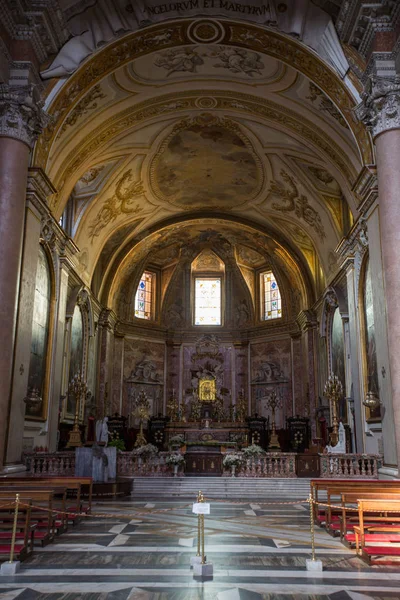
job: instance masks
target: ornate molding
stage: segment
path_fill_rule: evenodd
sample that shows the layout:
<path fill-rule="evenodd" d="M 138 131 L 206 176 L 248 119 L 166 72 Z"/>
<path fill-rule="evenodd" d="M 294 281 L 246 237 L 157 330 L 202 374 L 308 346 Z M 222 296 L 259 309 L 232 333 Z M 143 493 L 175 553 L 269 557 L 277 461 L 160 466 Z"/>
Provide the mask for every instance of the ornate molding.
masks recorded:
<path fill-rule="evenodd" d="M 10 86 L 6 84 L 0 84 L 0 136 L 13 138 L 27 144 L 31 149 L 45 126 L 47 126 L 51 119 L 42 109 L 43 103 L 35 97 L 35 89 L 33 85 L 25 86 L 21 87 L 17 86 Z"/>
<path fill-rule="evenodd" d="M 193 43 L 186 33 L 195 21 L 186 20 L 174 23 L 169 22 L 132 33 L 108 45 L 100 50 L 69 78 L 48 109 L 54 117 L 52 125 L 46 128 L 35 149 L 35 163 L 45 167 L 54 140 L 68 115 L 87 92 L 109 74 L 131 61 L 133 57 L 138 58 L 151 52 Z M 247 25 L 228 21 L 214 21 L 224 30 L 224 44 L 242 47 L 274 57 L 298 70 L 318 85 L 341 112 L 356 138 L 365 163 L 371 163 L 373 158 L 371 141 L 363 125 L 353 118 L 352 111 L 355 102 L 350 92 L 329 66 L 297 41 L 272 29 L 263 29 L 255 25 Z"/>
<path fill-rule="evenodd" d="M 400 128 L 400 76 L 389 79 L 373 76 L 371 76 L 366 83 L 365 90 L 362 95 L 362 101 L 354 110 L 358 119 L 363 122 L 372 133 L 373 138 L 388 130 Z"/>

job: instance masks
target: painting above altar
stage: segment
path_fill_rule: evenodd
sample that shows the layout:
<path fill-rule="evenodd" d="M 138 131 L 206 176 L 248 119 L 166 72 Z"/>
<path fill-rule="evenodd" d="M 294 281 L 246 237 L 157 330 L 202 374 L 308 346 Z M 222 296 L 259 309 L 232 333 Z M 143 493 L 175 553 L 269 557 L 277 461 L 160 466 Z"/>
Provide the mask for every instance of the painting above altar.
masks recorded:
<path fill-rule="evenodd" d="M 216 380 L 212 378 L 204 378 L 199 380 L 198 386 L 199 390 L 198 394 L 200 402 L 214 402 L 216 399 Z"/>

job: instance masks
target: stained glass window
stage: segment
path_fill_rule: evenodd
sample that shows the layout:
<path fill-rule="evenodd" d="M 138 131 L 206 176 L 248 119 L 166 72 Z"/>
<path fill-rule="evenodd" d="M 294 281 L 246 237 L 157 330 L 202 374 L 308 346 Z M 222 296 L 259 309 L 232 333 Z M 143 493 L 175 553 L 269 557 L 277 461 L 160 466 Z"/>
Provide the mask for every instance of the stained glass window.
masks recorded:
<path fill-rule="evenodd" d="M 150 320 L 152 317 L 152 306 L 153 288 L 154 274 L 150 272 L 145 271 L 142 275 L 137 290 L 135 298 L 135 317 Z"/>
<path fill-rule="evenodd" d="M 195 278 L 195 325 L 221 325 L 221 278 L 210 278 Z"/>
<path fill-rule="evenodd" d="M 264 320 L 268 320 L 282 317 L 281 295 L 278 284 L 272 271 L 264 272 L 263 274 L 264 306 Z"/>

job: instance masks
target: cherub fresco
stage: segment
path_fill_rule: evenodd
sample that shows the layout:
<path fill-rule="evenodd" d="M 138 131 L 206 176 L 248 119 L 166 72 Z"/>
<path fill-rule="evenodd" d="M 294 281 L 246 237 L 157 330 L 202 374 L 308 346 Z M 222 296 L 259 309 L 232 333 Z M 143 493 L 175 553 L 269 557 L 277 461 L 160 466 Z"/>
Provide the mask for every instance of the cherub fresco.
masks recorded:
<path fill-rule="evenodd" d="M 219 59 L 222 62 L 214 64 L 214 67 L 228 69 L 234 73 L 244 73 L 252 77 L 255 75 L 262 75 L 261 71 L 264 69 L 264 65 L 258 53 L 241 48 L 237 48 L 221 46 L 211 54 Z"/>
<path fill-rule="evenodd" d="M 197 66 L 204 64 L 204 60 L 197 51 L 196 48 L 186 48 L 170 49 L 159 54 L 154 63 L 156 66 L 167 70 L 167 77 L 177 72 L 182 72 L 197 73 Z"/>

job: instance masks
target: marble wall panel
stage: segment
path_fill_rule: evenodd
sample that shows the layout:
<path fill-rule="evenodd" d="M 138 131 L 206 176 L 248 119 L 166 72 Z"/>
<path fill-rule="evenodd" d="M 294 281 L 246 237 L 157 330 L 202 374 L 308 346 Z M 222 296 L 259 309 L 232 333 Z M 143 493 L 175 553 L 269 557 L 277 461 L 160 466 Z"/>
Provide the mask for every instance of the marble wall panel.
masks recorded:
<path fill-rule="evenodd" d="M 251 405 L 252 413 L 257 413 L 266 417 L 271 416 L 271 411 L 266 406 L 267 399 L 270 394 L 274 390 L 281 399 L 281 408 L 277 409 L 276 414 L 276 423 L 277 427 L 284 427 L 286 417 L 292 416 L 292 374 L 291 341 L 289 337 L 288 339 L 275 340 L 252 343 L 250 347 Z"/>

